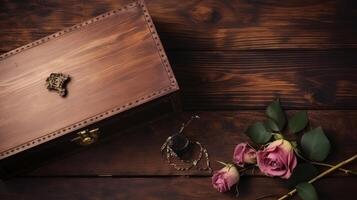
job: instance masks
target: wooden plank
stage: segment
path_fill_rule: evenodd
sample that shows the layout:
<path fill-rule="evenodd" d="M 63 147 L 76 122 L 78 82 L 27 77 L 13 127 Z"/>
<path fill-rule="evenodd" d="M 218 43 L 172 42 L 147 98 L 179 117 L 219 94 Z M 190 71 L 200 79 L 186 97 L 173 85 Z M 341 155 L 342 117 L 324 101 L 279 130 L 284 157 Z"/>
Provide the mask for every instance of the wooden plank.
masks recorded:
<path fill-rule="evenodd" d="M 49 163 L 28 174 L 31 176 L 83 176 L 102 175 L 131 176 L 148 176 L 189 175 L 210 176 L 209 172 L 195 171 L 196 170 L 181 172 L 177 171 L 167 165 L 161 157 L 160 150 L 161 145 L 169 135 L 178 130 L 181 123 L 189 119 L 192 113 L 188 112 L 180 115 L 170 115 L 133 129 L 113 135 L 108 137 L 100 143 L 80 152 L 73 153 L 62 158 Z M 243 133 L 249 125 L 256 121 L 265 119 L 264 111 L 233 111 L 231 112 L 203 112 L 199 113 L 201 119 L 195 121 L 183 132 L 193 141 L 198 140 L 208 149 L 213 169 L 218 169 L 222 166 L 214 161 L 218 160 L 230 162 L 232 159 L 233 150 L 236 144 L 249 140 Z M 309 117 L 313 127 L 322 126 L 328 136 L 332 142 L 332 147 L 333 151 L 326 162 L 334 164 L 355 154 L 355 145 L 357 141 L 357 112 L 353 111 L 309 111 Z M 352 169 L 357 167 L 357 163 L 349 166 Z M 294 135 L 288 135 L 288 138 L 294 138 Z M 290 110 L 289 116 L 295 112 Z M 338 176 L 343 174 L 337 173 Z"/>
<path fill-rule="evenodd" d="M 263 109 L 273 99 L 280 96 L 284 107 L 290 109 L 357 109 L 357 65 L 356 50 L 325 50 L 262 50 L 260 51 L 193 51 L 183 52 L 169 51 L 168 55 L 181 89 L 184 106 L 185 110 L 216 110 L 239 109 Z"/>
<path fill-rule="evenodd" d="M 357 66 L 356 51 L 335 50 L 331 51 L 310 51 L 298 50 L 294 51 L 279 50 L 275 51 L 243 51 L 183 52 L 170 52 L 169 57 L 171 61 L 181 89 L 185 109 L 193 110 L 252 109 L 263 109 L 273 98 L 282 97 L 283 107 L 291 109 L 357 109 L 357 103 Z"/>
<path fill-rule="evenodd" d="M 20 178 L 0 183 L 0 198 L 3 200 L 21 200 L 25 199 L 28 200 L 47 199 L 58 200 L 67 199 L 65 200 L 78 199 L 94 200 L 101 199 L 143 199 L 147 200 L 168 199 L 236 199 L 233 191 L 222 194 L 216 191 L 212 188 L 210 178 L 167 177 L 165 178 Z M 272 195 L 281 196 L 287 193 L 288 189 L 284 187 L 284 183 L 281 179 L 265 178 L 242 177 L 240 183 L 239 189 L 240 193 L 239 199 L 244 200 L 252 200 L 267 195 Z M 353 177 L 344 178 L 326 178 L 319 181 L 315 184 L 319 195 L 319 199 L 329 200 L 342 199 L 353 199 L 353 196 L 357 180 Z M 299 199 L 296 195 L 293 199 Z M 265 198 L 267 199 L 278 199 L 276 198 Z"/>
<path fill-rule="evenodd" d="M 175 0 L 171 1 L 161 0 L 147 0 L 148 7 L 158 28 L 159 33 L 163 40 L 164 46 L 168 49 L 222 50 L 245 49 L 310 48 L 314 49 L 339 48 L 355 48 L 357 44 L 357 23 L 355 19 L 357 15 L 356 8 L 351 0 L 311 1 L 290 1 L 278 2 L 273 0 L 269 1 L 242 1 L 238 0 L 224 1 L 213 0 L 203 1 L 185 1 Z M 7 0 L 0 2 L 0 51 L 8 51 L 15 48 L 90 18 L 99 14 L 125 5 L 134 0 L 95 0 L 83 1 L 77 0 L 59 1 L 13 1 Z"/>

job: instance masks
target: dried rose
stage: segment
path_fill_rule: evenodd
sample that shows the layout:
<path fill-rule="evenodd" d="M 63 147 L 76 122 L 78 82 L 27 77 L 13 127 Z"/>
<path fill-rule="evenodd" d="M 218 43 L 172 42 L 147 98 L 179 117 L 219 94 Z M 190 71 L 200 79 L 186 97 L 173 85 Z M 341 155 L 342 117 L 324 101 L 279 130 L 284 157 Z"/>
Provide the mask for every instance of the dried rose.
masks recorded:
<path fill-rule="evenodd" d="M 237 169 L 234 165 L 230 164 L 226 164 L 226 166 L 218 171 L 215 172 L 212 177 L 212 186 L 220 192 L 225 192 L 229 190 L 230 190 L 231 187 L 237 183 L 238 183 L 240 177 Z"/>
<path fill-rule="evenodd" d="M 262 150 L 257 152 L 257 162 L 260 169 L 263 173 L 269 176 L 275 176 L 280 177 L 284 179 L 288 179 L 291 175 L 293 170 L 297 164 L 297 160 L 293 150 L 293 148 L 289 141 L 283 139 L 279 139 L 269 144 L 267 147 Z"/>
<path fill-rule="evenodd" d="M 234 150 L 233 159 L 234 163 L 241 167 L 244 167 L 244 164 L 254 164 L 257 162 L 256 159 L 256 150 L 253 148 L 247 143 L 241 143 L 237 145 Z"/>

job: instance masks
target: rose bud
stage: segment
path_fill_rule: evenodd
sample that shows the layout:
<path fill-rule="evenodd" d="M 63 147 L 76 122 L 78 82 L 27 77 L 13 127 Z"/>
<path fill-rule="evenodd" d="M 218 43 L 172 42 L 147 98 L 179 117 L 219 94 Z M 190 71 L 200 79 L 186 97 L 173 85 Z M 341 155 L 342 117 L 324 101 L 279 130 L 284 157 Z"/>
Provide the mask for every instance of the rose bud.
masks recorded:
<path fill-rule="evenodd" d="M 241 167 L 244 167 L 244 164 L 255 164 L 256 162 L 256 150 L 253 148 L 247 143 L 241 143 L 237 145 L 234 150 L 233 159 L 234 163 Z"/>
<path fill-rule="evenodd" d="M 212 184 L 215 189 L 216 189 L 220 192 L 225 192 L 229 190 L 230 190 L 230 188 L 238 182 L 240 177 L 237 169 L 234 165 L 230 164 L 226 164 L 226 166 L 220 170 L 215 172 L 212 177 Z"/>
<path fill-rule="evenodd" d="M 292 146 L 289 141 L 283 140 L 282 138 L 271 143 L 265 148 L 262 150 L 257 152 L 257 162 L 261 172 L 268 176 L 275 176 L 280 177 L 284 179 L 288 179 L 291 175 L 293 170 L 297 164 L 297 160 Z"/>

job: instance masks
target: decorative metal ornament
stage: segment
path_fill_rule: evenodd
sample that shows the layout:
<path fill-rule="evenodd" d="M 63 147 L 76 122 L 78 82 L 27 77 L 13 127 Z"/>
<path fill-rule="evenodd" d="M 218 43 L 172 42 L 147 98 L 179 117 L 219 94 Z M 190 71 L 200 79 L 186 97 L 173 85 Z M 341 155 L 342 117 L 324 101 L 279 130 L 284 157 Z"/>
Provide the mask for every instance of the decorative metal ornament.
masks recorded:
<path fill-rule="evenodd" d="M 61 97 L 65 97 L 67 93 L 66 85 L 70 79 L 69 75 L 67 75 L 60 73 L 51 73 L 49 77 L 46 80 L 46 86 L 49 91 L 56 91 Z"/>
<path fill-rule="evenodd" d="M 189 170 L 195 167 L 197 169 L 202 171 L 206 171 L 208 170 L 211 174 L 212 170 L 210 164 L 209 156 L 206 148 L 204 148 L 200 142 L 196 141 L 192 142 L 187 137 L 182 134 L 184 128 L 188 126 L 190 122 L 194 119 L 198 119 L 200 117 L 196 115 L 197 116 L 192 116 L 190 120 L 182 125 L 178 133 L 168 137 L 164 143 L 161 147 L 161 152 L 165 157 L 169 165 L 174 167 L 176 170 L 183 171 Z M 182 156 L 186 152 L 190 150 L 189 146 L 193 148 L 193 146 L 199 147 L 198 156 L 194 159 L 183 159 Z M 199 167 L 199 161 L 203 161 L 204 167 Z M 172 161 L 176 158 L 176 162 Z"/>

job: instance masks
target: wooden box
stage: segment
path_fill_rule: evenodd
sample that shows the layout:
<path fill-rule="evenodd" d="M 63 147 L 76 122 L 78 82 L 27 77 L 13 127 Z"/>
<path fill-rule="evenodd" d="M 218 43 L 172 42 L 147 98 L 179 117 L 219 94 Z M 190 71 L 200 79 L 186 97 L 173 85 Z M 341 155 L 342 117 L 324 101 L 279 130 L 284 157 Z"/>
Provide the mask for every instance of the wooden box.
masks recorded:
<path fill-rule="evenodd" d="M 136 116 L 143 111 L 145 116 L 156 111 L 158 100 L 154 100 L 174 92 L 179 89 L 151 18 L 143 1 L 138 1 L 119 9 L 111 11 L 33 42 L 4 54 L 0 56 L 0 168 L 2 178 L 23 170 L 25 166 L 55 156 L 60 152 L 70 149 L 74 146 L 92 144 L 112 130 L 118 124 L 129 124 L 134 122 L 119 116 L 129 109 L 135 113 L 134 119 L 143 118 Z M 144 107 L 150 107 L 155 111 L 145 111 Z M 149 106 L 146 102 L 155 102 Z"/>

